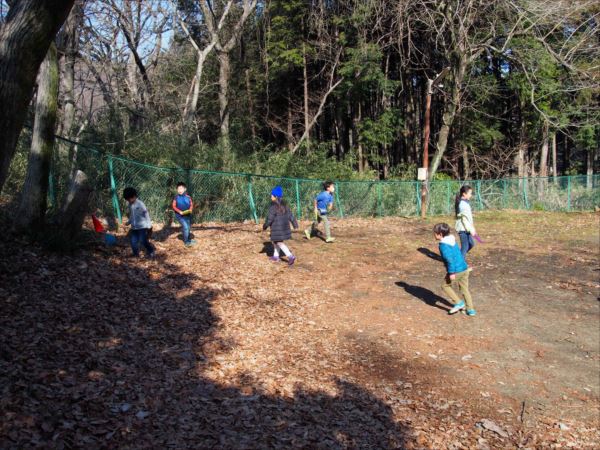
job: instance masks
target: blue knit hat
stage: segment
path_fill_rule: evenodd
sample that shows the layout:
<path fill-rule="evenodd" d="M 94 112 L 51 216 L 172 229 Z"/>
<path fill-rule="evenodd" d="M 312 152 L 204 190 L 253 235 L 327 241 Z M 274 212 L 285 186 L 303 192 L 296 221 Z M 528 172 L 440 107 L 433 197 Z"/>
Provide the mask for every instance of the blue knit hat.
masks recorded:
<path fill-rule="evenodd" d="M 283 196 L 283 190 L 281 186 L 277 185 L 272 189 L 271 194 L 272 195 L 276 197 L 282 198 Z"/>

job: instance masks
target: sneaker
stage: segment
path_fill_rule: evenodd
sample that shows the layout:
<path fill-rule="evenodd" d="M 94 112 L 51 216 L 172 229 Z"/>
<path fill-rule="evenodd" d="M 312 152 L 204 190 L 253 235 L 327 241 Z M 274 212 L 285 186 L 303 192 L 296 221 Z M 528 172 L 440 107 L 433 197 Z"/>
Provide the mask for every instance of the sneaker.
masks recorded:
<path fill-rule="evenodd" d="M 454 306 L 454 307 L 449 310 L 448 313 L 449 314 L 451 315 L 456 313 L 463 309 L 464 309 L 465 305 L 464 301 L 461 301 L 461 302 L 455 305 Z"/>
<path fill-rule="evenodd" d="M 311 232 L 308 230 L 304 230 L 304 232 L 306 239 L 310 240 L 311 238 Z"/>
<path fill-rule="evenodd" d="M 475 316 L 476 314 L 476 310 L 472 309 L 469 310 L 467 310 L 466 313 L 468 316 Z"/>
<path fill-rule="evenodd" d="M 154 252 L 150 253 L 147 256 L 147 258 L 151 259 L 155 259 L 156 255 L 156 253 Z"/>
<path fill-rule="evenodd" d="M 190 245 L 195 245 L 196 243 L 197 242 L 193 239 L 192 238 L 189 242 Z"/>
<path fill-rule="evenodd" d="M 184 245 L 186 247 L 191 247 L 193 244 L 191 241 L 189 242 L 185 242 Z"/>
<path fill-rule="evenodd" d="M 268 259 L 272 262 L 279 262 L 280 260 L 280 258 L 275 256 L 272 256 Z"/>
<path fill-rule="evenodd" d="M 292 255 L 288 259 L 288 265 L 291 266 L 295 263 L 296 257 Z"/>
<path fill-rule="evenodd" d="M 330 238 L 332 237 L 328 238 L 327 238 L 325 242 L 327 243 L 331 243 L 335 242 L 335 238 Z"/>

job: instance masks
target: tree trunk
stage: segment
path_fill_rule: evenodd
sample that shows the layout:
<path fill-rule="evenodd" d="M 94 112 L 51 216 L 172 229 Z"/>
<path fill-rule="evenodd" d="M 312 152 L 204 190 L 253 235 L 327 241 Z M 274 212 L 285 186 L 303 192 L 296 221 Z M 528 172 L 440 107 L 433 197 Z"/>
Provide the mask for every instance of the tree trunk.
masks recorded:
<path fill-rule="evenodd" d="M 358 169 L 359 173 L 363 173 L 365 169 L 364 164 L 362 142 L 361 144 L 360 138 L 357 138 L 357 145 L 358 153 L 357 157 L 358 161 Z M 360 100 L 358 103 L 358 115 L 355 119 L 354 124 L 354 128 L 358 135 L 358 126 L 362 119 L 362 106 Z"/>
<path fill-rule="evenodd" d="M 190 127 L 194 120 L 198 105 L 200 90 L 201 76 L 202 78 L 204 64 L 208 55 L 215 45 L 214 42 L 202 50 L 197 50 L 197 55 L 198 59 L 195 73 L 190 90 L 191 95 L 188 94 L 189 104 L 186 99 L 183 117 L 187 127 Z"/>
<path fill-rule="evenodd" d="M 442 124 L 438 136 L 436 146 L 436 151 L 433 158 L 428 175 L 430 182 L 434 178 L 446 149 L 449 135 L 456 113 L 460 99 L 461 85 L 463 81 L 467 66 L 467 57 L 464 53 L 458 56 L 458 60 L 454 75 L 449 81 L 451 85 L 451 100 L 444 105 L 444 111 L 442 115 Z"/>
<path fill-rule="evenodd" d="M 78 170 L 72 180 L 65 203 L 61 209 L 60 215 L 58 218 L 58 223 L 60 227 L 62 236 L 67 242 L 73 239 L 80 231 L 83 224 L 84 218 L 88 211 L 88 202 L 92 189 L 84 172 Z"/>
<path fill-rule="evenodd" d="M 463 164 L 463 179 L 466 180 L 470 180 L 470 165 L 468 151 L 468 146 L 463 144 L 463 150 L 462 154 Z"/>
<path fill-rule="evenodd" d="M 26 115 L 31 98 L 38 70 L 56 34 L 68 15 L 75 0 L 22 0 L 13 4 L 0 28 L 0 128 L 2 135 L 0 142 L 0 191 L 7 177 L 8 171 Z"/>
<path fill-rule="evenodd" d="M 287 122 L 287 131 L 288 147 L 290 152 L 294 150 L 293 133 L 293 119 L 292 106 L 293 108 L 291 94 L 290 90 L 288 85 L 287 93 L 288 95 Z"/>
<path fill-rule="evenodd" d="M 542 128 L 542 146 L 540 152 L 540 163 L 538 189 L 538 196 L 543 199 L 545 192 L 545 188 L 547 183 L 548 169 L 549 138 L 549 126 L 548 122 L 544 121 Z M 532 162 L 532 168 L 533 166 L 533 160 Z"/>
<path fill-rule="evenodd" d="M 74 93 L 75 79 L 75 66 L 77 54 L 79 47 L 79 30 L 83 17 L 83 9 L 81 3 L 77 2 L 71 12 L 67 19 L 64 29 L 59 38 L 60 43 L 59 50 L 63 52 L 62 65 L 61 88 L 63 95 L 63 103 L 62 120 L 60 126 L 60 134 L 68 138 L 72 137 L 73 126 L 75 115 L 75 97 Z"/>
<path fill-rule="evenodd" d="M 308 86 L 308 75 L 307 64 L 306 49 L 305 43 L 302 44 L 303 56 L 303 79 L 304 101 L 304 122 L 306 138 L 305 138 L 307 150 L 311 149 L 310 148 L 310 116 L 309 109 Z"/>
<path fill-rule="evenodd" d="M 35 117 L 32 141 L 26 176 L 19 207 L 15 220 L 16 227 L 24 231 L 42 229 L 47 205 L 47 197 L 50 167 L 53 149 L 58 97 L 58 88 L 59 82 L 57 52 L 56 46 L 52 44 L 40 69 L 35 111 Z"/>
<path fill-rule="evenodd" d="M 520 143 L 519 146 L 517 155 L 516 159 L 518 178 L 522 178 L 526 177 L 527 174 L 526 167 L 525 155 L 526 151 L 526 146 L 524 143 Z"/>
<path fill-rule="evenodd" d="M 542 131 L 542 143 L 540 161 L 540 177 L 548 177 L 548 162 L 549 140 L 549 124 L 544 120 Z"/>
<path fill-rule="evenodd" d="M 593 185 L 593 179 L 594 163 L 596 148 L 589 148 L 586 153 L 587 153 L 586 163 L 587 173 L 587 180 L 586 185 L 587 189 L 592 189 Z"/>
<path fill-rule="evenodd" d="M 553 178 L 558 176 L 557 167 L 557 144 L 556 133 L 555 131 L 552 135 L 552 174 Z"/>
<path fill-rule="evenodd" d="M 230 76 L 230 56 L 228 52 L 224 52 L 218 51 L 219 69 L 219 96 L 218 94 L 220 113 L 220 132 L 223 149 L 223 155 L 224 167 L 227 168 L 230 162 L 231 154 L 229 120 L 229 100 L 228 96 Z"/>
<path fill-rule="evenodd" d="M 249 69 L 245 69 L 245 73 L 246 89 L 247 93 L 249 110 L 250 116 L 249 120 L 250 120 L 251 131 L 253 142 L 257 142 L 257 136 L 255 120 L 254 113 L 254 102 L 250 82 Z"/>

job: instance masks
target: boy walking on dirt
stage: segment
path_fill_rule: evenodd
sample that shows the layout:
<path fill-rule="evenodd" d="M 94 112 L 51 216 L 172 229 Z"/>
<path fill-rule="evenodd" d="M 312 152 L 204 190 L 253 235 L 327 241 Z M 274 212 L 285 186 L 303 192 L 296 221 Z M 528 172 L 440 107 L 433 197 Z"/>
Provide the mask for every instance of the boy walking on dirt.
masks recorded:
<path fill-rule="evenodd" d="M 470 271 L 458 245 L 454 236 L 450 232 L 450 228 L 448 224 L 444 223 L 439 223 L 434 226 L 433 231 L 435 239 L 439 241 L 439 248 L 441 256 L 446 266 L 447 272 L 444 282 L 441 287 L 451 300 L 454 306 L 447 312 L 450 314 L 455 314 L 466 307 L 466 315 L 475 317 L 476 313 L 473 303 L 468 284 Z M 458 284 L 460 292 L 464 297 L 464 301 L 458 296 L 452 287 L 453 282 Z"/>
<path fill-rule="evenodd" d="M 155 249 L 149 241 L 149 232 L 152 228 L 151 220 L 147 209 L 144 203 L 138 199 L 138 193 L 134 188 L 128 187 L 123 190 L 123 196 L 128 203 L 128 220 L 127 225 L 132 226 L 129 233 L 130 243 L 134 257 L 138 257 L 140 244 L 144 247 L 149 258 L 153 258 L 155 254 Z"/>
<path fill-rule="evenodd" d="M 193 202 L 187 191 L 186 183 L 180 182 L 177 185 L 177 193 L 172 202 L 172 208 L 175 212 L 176 218 L 181 225 L 182 229 L 184 245 L 187 247 L 194 245 L 196 241 L 190 239 L 191 217 L 193 210 Z"/>
<path fill-rule="evenodd" d="M 325 181 L 323 184 L 323 191 L 316 196 L 314 200 L 314 221 L 313 221 L 310 229 L 306 229 L 304 232 L 307 239 L 311 239 L 311 237 L 317 233 L 318 224 L 323 221 L 326 237 L 326 243 L 332 243 L 336 240 L 331 237 L 330 223 L 328 217 L 328 213 L 333 209 L 333 193 L 335 190 L 335 184 L 331 181 Z"/>

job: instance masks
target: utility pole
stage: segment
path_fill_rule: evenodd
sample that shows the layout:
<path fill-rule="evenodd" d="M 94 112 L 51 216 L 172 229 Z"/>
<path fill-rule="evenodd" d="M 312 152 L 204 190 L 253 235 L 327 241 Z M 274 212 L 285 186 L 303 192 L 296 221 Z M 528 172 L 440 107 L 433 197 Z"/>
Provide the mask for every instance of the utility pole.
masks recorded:
<path fill-rule="evenodd" d="M 427 91 L 424 122 L 424 134 L 423 162 L 423 166 L 418 176 L 418 180 L 422 181 L 421 198 L 421 218 L 425 218 L 428 204 L 428 198 L 429 186 L 428 177 L 429 155 L 428 151 L 430 132 L 430 118 L 431 100 L 433 92 L 433 86 L 439 82 L 447 74 L 450 68 L 448 67 L 444 69 L 432 79 L 427 78 Z"/>

